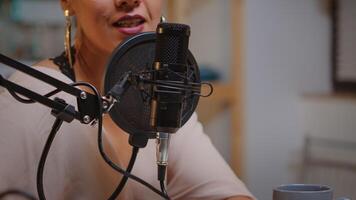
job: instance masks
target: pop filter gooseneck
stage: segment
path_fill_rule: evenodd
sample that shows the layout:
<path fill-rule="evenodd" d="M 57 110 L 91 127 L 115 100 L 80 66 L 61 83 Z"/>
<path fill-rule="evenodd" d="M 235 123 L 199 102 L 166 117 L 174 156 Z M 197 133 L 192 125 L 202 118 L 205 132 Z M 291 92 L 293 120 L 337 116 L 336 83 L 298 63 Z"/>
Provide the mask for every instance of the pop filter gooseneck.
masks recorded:
<path fill-rule="evenodd" d="M 107 67 L 104 82 L 104 91 L 106 95 L 128 71 L 134 74 L 146 74 L 150 78 L 151 73 L 155 58 L 156 38 L 156 33 L 152 32 L 148 32 L 139 34 L 128 39 L 121 43 L 114 51 Z M 152 85 L 148 84 L 142 84 L 138 83 L 136 86 L 130 85 L 120 98 L 120 102 L 116 103 L 110 110 L 109 113 L 113 121 L 121 128 L 132 136 L 135 136 L 150 139 L 156 138 L 157 131 L 155 127 L 152 127 L 150 123 L 151 115 L 151 109 Z M 193 113 L 199 101 L 199 95 L 193 94 L 188 92 L 185 99 L 182 110 L 182 125 L 184 125 L 189 119 Z M 188 73 L 188 82 L 200 84 L 200 78 L 198 66 L 191 52 L 188 51 L 187 59 Z"/>

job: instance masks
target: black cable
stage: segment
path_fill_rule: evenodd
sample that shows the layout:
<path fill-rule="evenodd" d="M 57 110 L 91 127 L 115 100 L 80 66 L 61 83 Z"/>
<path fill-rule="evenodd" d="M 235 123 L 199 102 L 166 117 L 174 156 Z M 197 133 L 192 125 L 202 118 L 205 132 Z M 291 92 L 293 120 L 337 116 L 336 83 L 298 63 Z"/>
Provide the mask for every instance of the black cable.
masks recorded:
<path fill-rule="evenodd" d="M 44 200 L 46 199 L 45 197 L 43 185 L 43 176 L 45 164 L 51 145 L 59 129 L 63 122 L 64 121 L 56 117 L 56 119 L 53 125 L 50 133 L 45 144 L 45 146 L 42 152 L 40 160 L 38 165 L 37 172 L 37 189 L 38 195 L 40 200 Z"/>
<path fill-rule="evenodd" d="M 165 187 L 165 183 L 166 175 L 167 165 L 158 165 L 158 180 L 159 180 L 162 193 L 166 196 L 167 199 L 170 200 L 170 199 Z"/>
<path fill-rule="evenodd" d="M 165 195 L 167 200 L 170 200 L 170 198 L 166 190 L 165 183 L 165 181 L 164 180 L 160 180 L 160 185 L 162 193 Z"/>
<path fill-rule="evenodd" d="M 119 184 L 115 190 L 109 198 L 109 200 L 115 200 L 117 196 L 121 193 L 129 177 L 127 176 L 123 176 Z M 126 171 L 127 173 L 131 173 L 132 170 L 136 160 L 139 149 L 138 147 L 133 147 L 131 157 L 128 165 Z"/>
<path fill-rule="evenodd" d="M 129 173 L 128 173 L 124 170 L 118 166 L 113 162 L 110 159 L 106 154 L 103 149 L 102 138 L 102 131 L 100 127 L 101 125 L 102 127 L 102 119 L 103 118 L 99 117 L 98 124 L 99 128 L 98 135 L 98 141 L 99 151 L 102 157 L 106 163 L 116 171 L 134 180 L 147 187 L 157 194 L 166 199 L 167 199 L 167 196 L 156 188 L 145 181 L 136 176 Z"/>
<path fill-rule="evenodd" d="M 103 111 L 102 107 L 102 102 L 100 97 L 100 93 L 98 91 L 95 87 L 88 83 L 83 82 L 82 84 L 88 87 L 94 92 L 98 99 L 99 105 L 98 129 L 98 145 L 99 151 L 102 157 L 107 164 L 116 171 L 127 177 L 132 179 L 147 187 L 157 194 L 166 199 L 168 198 L 167 196 L 150 184 L 136 176 L 129 173 L 128 173 L 120 167 L 115 164 L 106 154 L 103 147 L 102 134 L 102 128 L 103 122 L 102 115 Z"/>
<path fill-rule="evenodd" d="M 35 103 L 37 102 L 31 99 L 28 99 L 21 97 L 15 92 L 7 88 L 7 89 L 11 95 L 12 96 L 18 101 L 22 103 L 27 104 Z M 63 90 L 57 89 L 56 89 L 52 91 L 44 95 L 44 96 L 48 98 L 62 91 Z M 77 86 L 83 84 L 81 83 L 72 83 L 68 85 L 74 86 Z"/>
<path fill-rule="evenodd" d="M 22 103 L 27 104 L 35 103 L 37 102 L 31 99 L 26 99 L 22 97 L 21 97 L 15 92 L 9 89 L 8 88 L 9 93 L 18 101 Z M 50 97 L 54 95 L 55 94 L 56 94 L 62 90 L 57 89 L 55 90 L 54 90 L 44 95 L 46 97 Z"/>
<path fill-rule="evenodd" d="M 11 189 L 12 190 L 8 190 L 4 192 L 0 193 L 0 199 L 2 199 L 8 196 L 20 196 L 30 200 L 36 200 L 36 198 L 30 194 L 27 193 L 19 190 Z"/>
<path fill-rule="evenodd" d="M 130 178 L 145 186 L 150 189 L 157 194 L 166 199 L 170 199 L 167 195 L 160 191 L 150 184 L 136 176 L 131 174 L 115 164 L 106 154 L 103 147 L 102 135 L 102 131 L 103 119 L 102 120 L 103 109 L 102 102 L 100 94 L 96 88 L 90 84 L 85 82 L 80 82 L 71 84 L 73 86 L 85 86 L 89 88 L 94 92 L 97 97 L 98 102 L 99 106 L 98 129 L 98 145 L 99 151 L 102 157 L 107 164 L 116 171 L 120 173 L 125 177 Z M 38 166 L 37 173 L 37 189 L 40 200 L 45 200 L 43 185 L 43 174 L 45 162 L 51 145 L 58 130 L 63 121 L 58 119 L 57 119 L 54 124 L 50 134 L 48 138 L 44 149 L 41 156 L 40 162 Z M 13 91 L 9 90 L 10 94 L 14 96 L 14 98 L 24 103 L 33 103 L 34 101 L 30 99 L 24 99 L 20 97 Z M 49 97 L 61 91 L 57 89 L 45 94 Z M 57 124 L 59 126 L 56 128 Z"/>

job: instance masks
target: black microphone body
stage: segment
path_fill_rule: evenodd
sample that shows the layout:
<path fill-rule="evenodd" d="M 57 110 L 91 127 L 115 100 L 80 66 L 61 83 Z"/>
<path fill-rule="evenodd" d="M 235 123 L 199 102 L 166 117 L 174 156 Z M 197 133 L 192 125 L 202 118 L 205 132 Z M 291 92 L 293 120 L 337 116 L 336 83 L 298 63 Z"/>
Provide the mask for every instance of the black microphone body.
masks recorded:
<path fill-rule="evenodd" d="M 157 26 L 156 35 L 157 35 L 156 44 L 155 59 L 153 65 L 153 82 L 159 83 L 160 82 L 171 83 L 188 84 L 188 71 L 187 60 L 190 30 L 189 25 L 170 23 L 161 23 Z M 162 191 L 165 191 L 164 184 L 168 162 L 168 152 L 170 140 L 170 134 L 176 132 L 182 125 L 183 106 L 185 102 L 186 91 L 177 89 L 173 87 L 171 88 L 163 87 L 158 84 L 152 87 L 152 91 L 153 97 L 151 101 L 151 126 L 156 128 L 157 134 L 157 140 L 156 153 L 158 169 L 157 173 L 158 179 L 161 183 Z"/>
<path fill-rule="evenodd" d="M 184 83 L 187 82 L 187 60 L 190 30 L 189 26 L 184 24 L 168 23 L 160 23 L 157 27 L 156 33 L 157 35 L 155 57 L 153 68 L 155 72 L 153 76 L 153 81 L 167 81 Z M 182 125 L 182 116 L 183 106 L 185 99 L 185 92 L 172 89 L 163 88 L 158 86 L 153 86 L 153 98 L 151 103 L 152 107 L 151 114 L 151 124 L 158 132 L 171 133 L 175 133 Z"/>

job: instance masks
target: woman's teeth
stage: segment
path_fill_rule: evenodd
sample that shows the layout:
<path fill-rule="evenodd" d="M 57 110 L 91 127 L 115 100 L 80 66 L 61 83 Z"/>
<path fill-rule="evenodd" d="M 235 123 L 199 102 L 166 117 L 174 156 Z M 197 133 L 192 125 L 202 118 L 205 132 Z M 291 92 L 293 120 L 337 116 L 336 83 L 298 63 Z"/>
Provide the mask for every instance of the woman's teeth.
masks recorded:
<path fill-rule="evenodd" d="M 142 19 L 129 19 L 125 20 L 122 20 L 115 23 L 114 26 L 123 27 L 134 27 L 139 25 L 143 23 L 145 21 Z"/>

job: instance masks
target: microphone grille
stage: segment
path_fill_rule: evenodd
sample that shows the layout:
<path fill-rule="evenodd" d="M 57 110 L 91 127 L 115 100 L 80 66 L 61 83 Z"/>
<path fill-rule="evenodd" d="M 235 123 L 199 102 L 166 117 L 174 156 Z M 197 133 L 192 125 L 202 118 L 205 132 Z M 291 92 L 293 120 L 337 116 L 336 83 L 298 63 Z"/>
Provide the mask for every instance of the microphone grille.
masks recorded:
<path fill-rule="evenodd" d="M 157 26 L 157 30 L 160 30 L 158 29 L 163 28 L 165 32 L 166 31 L 170 31 L 175 32 L 179 34 L 184 33 L 188 35 L 186 36 L 190 36 L 190 28 L 189 26 L 185 24 L 173 23 L 161 23 Z"/>
<path fill-rule="evenodd" d="M 156 61 L 165 64 L 175 63 L 178 64 L 185 64 L 186 62 L 188 50 L 190 31 L 190 27 L 184 24 L 170 23 L 160 23 L 157 27 L 157 32 L 156 30 L 157 35 L 156 52 Z"/>

